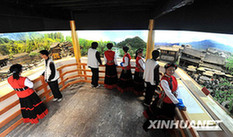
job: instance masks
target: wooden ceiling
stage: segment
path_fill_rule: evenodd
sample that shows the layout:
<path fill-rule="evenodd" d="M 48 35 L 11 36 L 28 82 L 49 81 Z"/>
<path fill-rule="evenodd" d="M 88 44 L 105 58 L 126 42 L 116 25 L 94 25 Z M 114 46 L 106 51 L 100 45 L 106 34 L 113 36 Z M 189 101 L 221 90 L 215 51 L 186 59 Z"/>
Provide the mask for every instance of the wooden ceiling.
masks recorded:
<path fill-rule="evenodd" d="M 208 32 L 233 33 L 233 27 L 231 27 L 233 20 L 232 16 L 233 14 L 233 0 L 1 0 L 0 5 L 0 33 L 13 32 L 38 31 L 49 30 L 70 30 L 69 21 L 71 20 L 75 20 L 77 29 L 80 30 L 144 30 L 148 29 L 148 25 L 149 19 L 155 19 L 155 29 L 185 30 L 204 31 Z"/>

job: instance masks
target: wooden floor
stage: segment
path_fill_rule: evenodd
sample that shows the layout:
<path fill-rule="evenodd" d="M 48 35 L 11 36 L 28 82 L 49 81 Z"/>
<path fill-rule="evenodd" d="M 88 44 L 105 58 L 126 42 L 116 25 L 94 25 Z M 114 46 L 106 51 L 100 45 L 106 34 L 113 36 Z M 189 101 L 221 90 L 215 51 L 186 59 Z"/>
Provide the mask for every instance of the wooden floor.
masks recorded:
<path fill-rule="evenodd" d="M 90 84 L 86 83 L 82 84 L 76 84 L 71 87 L 66 88 L 62 93 L 64 97 L 63 101 L 59 103 L 57 102 L 49 102 L 47 105 L 49 109 L 49 114 L 36 125 L 28 124 L 22 124 L 15 129 L 6 136 L 9 137 L 76 137 L 169 137 L 171 136 L 168 131 L 162 130 L 157 130 L 146 132 L 142 129 L 142 125 L 145 120 L 142 114 L 144 108 L 142 105 L 142 99 L 139 98 L 130 93 L 125 93 L 121 94 L 116 90 L 108 90 L 102 87 L 98 88 L 100 89 L 90 88 Z"/>

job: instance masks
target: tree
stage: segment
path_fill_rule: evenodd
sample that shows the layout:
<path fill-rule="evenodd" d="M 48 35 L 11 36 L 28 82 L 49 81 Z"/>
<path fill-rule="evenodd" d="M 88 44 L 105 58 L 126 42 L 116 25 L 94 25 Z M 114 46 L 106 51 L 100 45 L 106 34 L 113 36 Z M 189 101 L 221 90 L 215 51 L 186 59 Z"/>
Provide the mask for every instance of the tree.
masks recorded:
<path fill-rule="evenodd" d="M 137 36 L 133 38 L 128 38 L 123 41 L 119 42 L 116 46 L 119 48 L 121 48 L 120 51 L 120 55 L 123 56 L 124 54 L 123 50 L 122 52 L 122 47 L 124 46 L 128 46 L 129 48 L 129 54 L 131 54 L 131 56 L 135 56 L 135 51 L 140 48 L 144 49 L 145 51 L 146 49 L 146 43 L 139 37 Z"/>
<path fill-rule="evenodd" d="M 11 52 L 9 52 L 6 45 L 1 44 L 0 47 L 0 53 L 3 55 L 7 55 Z"/>
<path fill-rule="evenodd" d="M 233 56 L 231 56 L 226 60 L 226 62 L 227 60 L 226 67 L 228 70 L 232 70 L 233 68 Z"/>
<path fill-rule="evenodd" d="M 0 44 L 3 44 L 11 42 L 10 41 L 10 39 L 6 38 L 0 38 Z"/>

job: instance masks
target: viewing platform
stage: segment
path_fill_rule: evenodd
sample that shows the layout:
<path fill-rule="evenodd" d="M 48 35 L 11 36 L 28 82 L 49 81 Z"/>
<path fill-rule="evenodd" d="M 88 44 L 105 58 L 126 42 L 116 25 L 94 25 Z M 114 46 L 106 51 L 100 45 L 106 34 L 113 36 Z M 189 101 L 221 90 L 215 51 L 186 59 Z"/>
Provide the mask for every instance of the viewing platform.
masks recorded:
<path fill-rule="evenodd" d="M 63 101 L 59 103 L 50 101 L 53 97 L 47 85 L 39 78 L 33 79 L 37 93 L 46 104 L 49 110 L 49 114 L 37 124 L 33 125 L 28 123 L 26 124 L 22 123 L 19 104 L 16 95 L 10 92 L 2 96 L 1 97 L 1 119 L 0 123 L 1 129 L 1 136 L 15 137 L 40 136 L 47 137 L 51 136 L 66 137 L 74 137 L 78 136 L 82 137 L 95 136 L 121 136 L 147 137 L 151 136 L 166 137 L 172 136 L 209 137 L 217 136 L 228 137 L 232 135 L 233 119 L 225 112 L 223 108 L 209 96 L 207 96 L 201 91 L 201 87 L 190 77 L 182 69 L 178 68 L 175 75 L 178 79 L 180 92 L 182 92 L 184 103 L 187 107 L 187 111 L 180 111 L 177 109 L 177 114 L 176 119 L 181 120 L 203 120 L 223 120 L 215 129 L 206 129 L 204 130 L 196 128 L 171 130 L 154 130 L 147 132 L 143 130 L 142 126 L 145 121 L 145 119 L 142 114 L 145 108 L 143 107 L 142 102 L 144 98 L 143 96 L 137 96 L 130 92 L 122 93 L 115 89 L 111 90 L 105 89 L 102 85 L 99 89 L 91 88 L 90 82 L 91 74 L 85 63 L 77 64 L 73 58 L 56 62 L 61 77 L 59 81 L 60 88 L 64 96 Z M 103 85 L 104 72 L 105 66 L 100 66 L 100 79 L 99 83 Z M 165 62 L 160 62 L 160 71 L 164 72 L 164 67 Z M 120 74 L 121 69 L 119 66 L 118 70 L 118 74 Z M 82 62 L 85 62 L 86 58 L 82 58 Z M 216 126 L 214 123 L 209 126 Z"/>

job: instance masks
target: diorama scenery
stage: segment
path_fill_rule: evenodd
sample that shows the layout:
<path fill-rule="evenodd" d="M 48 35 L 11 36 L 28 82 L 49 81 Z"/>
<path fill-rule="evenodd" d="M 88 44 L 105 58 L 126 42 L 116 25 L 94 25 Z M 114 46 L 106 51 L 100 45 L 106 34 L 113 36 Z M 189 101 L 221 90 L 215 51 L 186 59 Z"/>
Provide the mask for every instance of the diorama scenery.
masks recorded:
<path fill-rule="evenodd" d="M 160 65 L 163 69 L 158 72 L 155 71 L 158 75 L 165 76 L 165 72 L 169 66 L 163 66 L 166 64 L 171 65 L 171 68 L 182 70 L 182 74 L 188 74 L 192 80 L 196 82 L 202 91 L 217 103 L 224 111 L 224 116 L 233 117 L 233 41 L 233 35 L 225 34 L 185 31 L 156 30 L 153 45 L 157 53 L 152 53 L 152 58 L 156 58 Z M 61 63 L 63 68 L 74 66 L 69 61 L 75 61 L 75 52 L 70 31 L 43 31 L 39 32 L 5 33 L 0 34 L 0 85 L 4 88 L 11 75 L 10 68 L 13 64 L 21 64 L 23 72 L 28 75 L 35 75 L 35 78 L 40 79 L 42 70 L 45 64 L 47 53 L 42 51 L 47 50 L 53 61 L 57 64 Z M 111 51 L 115 51 L 115 55 L 117 62 L 113 67 L 117 67 L 115 74 L 119 77 L 119 68 L 124 66 L 124 62 L 121 61 L 127 54 L 131 60 L 130 62 L 133 72 L 126 67 L 126 72 L 122 71 L 121 76 L 130 73 L 134 81 L 133 85 L 134 89 L 132 93 L 138 97 L 147 98 L 144 92 L 137 92 L 137 90 L 145 91 L 144 83 L 141 83 L 142 87 L 140 87 L 140 81 L 136 81 L 139 76 L 143 77 L 139 70 L 138 63 L 135 57 L 146 58 L 147 50 L 147 39 L 148 31 L 120 31 L 78 31 L 81 57 L 82 62 L 80 67 L 74 67 L 78 70 L 67 70 L 62 73 L 63 70 L 59 68 L 59 72 L 61 76 L 58 87 L 63 90 L 67 87 L 70 93 L 65 94 L 75 94 L 74 90 L 82 87 L 82 84 L 71 84 L 65 85 L 64 79 L 69 80 L 69 78 L 64 78 L 65 75 L 71 72 L 77 72 L 80 77 L 80 68 L 84 69 L 84 76 L 87 73 L 94 75 L 94 70 L 85 66 L 91 56 L 88 54 L 93 47 L 93 43 L 97 42 L 98 46 L 96 50 L 98 51 L 100 58 L 99 64 L 103 64 L 106 69 L 112 73 L 113 68 L 107 68 L 107 63 L 111 64 L 116 61 L 106 62 L 106 55 L 105 51 L 109 51 L 109 47 L 113 46 Z M 194 114 L 204 113 L 203 109 L 194 105 L 193 109 L 187 108 L 190 114 Z M 150 108 L 156 96 L 152 94 L 151 99 L 152 103 L 147 104 L 144 102 L 142 106 Z M 53 98 L 50 92 L 47 98 L 51 98 L 55 101 L 60 102 L 63 98 Z M 149 130 L 144 127 L 149 123 L 148 119 L 143 125 L 138 124 L 140 129 Z M 122 80 L 124 86 L 129 84 L 124 78 L 119 78 L 118 83 Z M 184 90 L 184 83 L 181 84 L 181 78 L 177 78 L 178 84 L 182 85 L 180 90 Z M 93 76 L 87 77 L 79 78 L 75 80 L 83 79 L 93 81 Z M 150 114 L 147 108 L 142 114 L 140 111 L 140 116 L 142 115 L 146 116 Z M 121 94 L 124 92 L 119 85 L 114 85 Z M 44 88 L 45 83 L 48 79 L 43 79 L 40 89 Z M 177 106 L 181 111 L 186 111 L 186 106 Z M 100 86 L 97 81 L 97 85 L 90 83 L 92 89 Z M 101 77 L 106 79 L 107 71 L 105 75 L 100 74 Z M 114 75 L 107 80 L 112 82 Z M 190 104 L 196 101 L 191 98 Z M 48 113 L 46 108 L 44 108 L 46 113 L 43 117 Z M 60 62 L 69 62 L 65 65 Z M 1 89 L 0 95 L 5 92 Z M 163 79 L 157 79 L 158 83 Z M 100 67 L 100 71 L 105 70 Z M 106 86 L 104 81 L 105 88 L 109 90 Z M 184 103 L 188 104 L 187 99 Z M 158 88 L 152 92 L 158 91 Z M 6 130 L 12 127 L 8 126 Z M 42 91 L 41 95 L 45 95 Z M 151 136 L 155 136 L 154 132 Z M 148 86 L 148 81 L 145 85 Z M 71 75 L 74 79 L 75 76 Z M 47 100 L 42 98 L 43 101 Z M 127 91 L 132 89 L 126 89 Z M 53 110 L 54 108 L 48 108 Z M 166 134 L 162 132 L 165 136 Z"/>
<path fill-rule="evenodd" d="M 160 61 L 170 62 L 174 62 L 177 64 L 184 70 L 198 83 L 203 87 L 205 87 L 210 91 L 210 95 L 224 107 L 228 110 L 231 116 L 233 113 L 233 75 L 233 47 L 232 43 L 233 36 L 231 35 L 209 33 L 181 31 L 156 31 L 155 44 L 154 48 L 161 51 L 160 57 Z M 61 60 L 65 58 L 70 58 L 74 57 L 74 54 L 71 35 L 69 31 L 65 32 L 39 32 L 17 33 L 6 33 L 0 35 L 0 80 L 3 81 L 7 79 L 9 75 L 9 67 L 13 64 L 18 63 L 22 64 L 24 69 L 34 69 L 39 65 L 43 65 L 43 61 L 39 55 L 39 51 L 44 49 L 50 51 L 53 60 Z M 97 41 L 99 45 L 97 49 L 100 53 L 102 59 L 107 48 L 106 45 L 111 42 L 114 46 L 113 50 L 116 51 L 118 59 L 124 55 L 122 47 L 127 45 L 129 48 L 129 54 L 134 58 L 137 49 L 142 48 L 145 56 L 146 46 L 146 39 L 147 31 L 81 31 L 79 41 L 82 57 L 87 56 L 87 52 L 90 47 L 92 42 Z"/>

